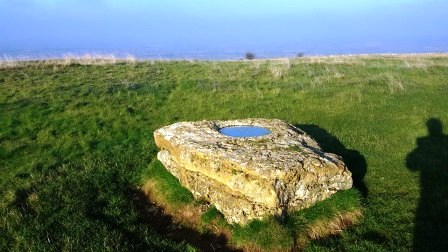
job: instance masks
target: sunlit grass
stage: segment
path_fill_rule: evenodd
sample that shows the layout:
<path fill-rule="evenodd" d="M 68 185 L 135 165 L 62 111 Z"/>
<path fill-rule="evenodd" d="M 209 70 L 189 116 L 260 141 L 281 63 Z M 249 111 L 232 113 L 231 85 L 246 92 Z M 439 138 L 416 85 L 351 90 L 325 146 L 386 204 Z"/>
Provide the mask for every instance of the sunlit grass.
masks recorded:
<path fill-rule="evenodd" d="M 213 119 L 223 120 L 250 117 L 277 118 L 312 129 L 312 124 L 323 130 L 332 143 L 326 146 L 332 151 L 343 151 L 338 155 L 350 154 L 352 150 L 366 159 L 367 171 L 362 176 L 368 191 L 364 203 L 362 222 L 337 236 L 313 241 L 304 248 L 310 250 L 372 250 L 393 251 L 414 249 L 414 242 L 422 238 L 414 235 L 415 217 L 420 198 L 420 173 L 409 170 L 405 162 L 407 155 L 416 148 L 416 139 L 428 135 L 425 124 L 429 118 L 438 118 L 444 126 L 448 125 L 448 58 L 446 54 L 432 55 L 392 55 L 336 57 L 307 57 L 292 59 L 211 62 L 195 61 L 117 61 L 108 63 L 54 62 L 0 62 L 0 250 L 146 250 L 162 248 L 166 250 L 187 250 L 187 245 L 161 235 L 146 222 L 133 203 L 133 192 L 143 186 L 142 176 L 156 176 L 147 169 L 153 165 L 157 150 L 154 144 L 152 134 L 155 129 L 174 122 Z M 432 218 L 425 221 L 430 225 L 445 220 Z M 180 192 L 172 197 L 179 195 L 188 201 L 187 194 Z M 283 244 L 290 244 L 291 240 L 285 240 Z"/>

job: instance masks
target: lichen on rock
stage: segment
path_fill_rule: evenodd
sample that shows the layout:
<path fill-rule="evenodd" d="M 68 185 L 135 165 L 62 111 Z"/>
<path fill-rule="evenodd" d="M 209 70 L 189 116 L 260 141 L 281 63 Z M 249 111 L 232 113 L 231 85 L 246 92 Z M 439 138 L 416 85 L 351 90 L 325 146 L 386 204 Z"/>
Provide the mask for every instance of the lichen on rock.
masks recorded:
<path fill-rule="evenodd" d="M 340 157 L 334 154 L 323 152 L 318 143 L 303 131 L 283 121 L 275 119 L 245 119 L 243 120 L 183 122 L 176 123 L 159 129 L 154 132 L 155 143 L 160 149 L 157 157 L 172 174 L 179 179 L 180 183 L 189 189 L 196 198 L 204 199 L 215 205 L 230 223 L 244 223 L 253 219 L 260 219 L 267 215 L 280 215 L 308 207 L 331 196 L 339 190 L 349 189 L 352 185 L 352 175 Z M 267 128 L 272 132 L 268 135 L 256 137 L 233 137 L 222 134 L 218 130 L 230 126 L 254 126 Z"/>

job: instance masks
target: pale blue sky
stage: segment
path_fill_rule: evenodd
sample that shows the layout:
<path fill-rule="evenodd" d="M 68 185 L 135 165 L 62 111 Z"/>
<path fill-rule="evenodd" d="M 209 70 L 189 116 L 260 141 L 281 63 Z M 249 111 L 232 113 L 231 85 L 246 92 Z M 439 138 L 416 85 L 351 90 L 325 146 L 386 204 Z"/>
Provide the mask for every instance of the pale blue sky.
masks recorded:
<path fill-rule="evenodd" d="M 0 50 L 7 48 L 80 47 L 110 47 L 119 48 L 166 45 L 179 46 L 220 46 L 224 45 L 254 47 L 259 46 L 264 48 L 308 44 L 329 44 L 336 46 L 346 44 L 406 43 L 423 44 L 429 41 L 446 44 L 448 40 L 448 0 L 377 0 L 373 1 L 351 0 L 328 1 L 322 0 L 307 1 L 279 0 L 274 1 L 238 0 L 215 1 L 211 0 L 174 0 L 148 1 L 126 0 L 0 0 Z"/>

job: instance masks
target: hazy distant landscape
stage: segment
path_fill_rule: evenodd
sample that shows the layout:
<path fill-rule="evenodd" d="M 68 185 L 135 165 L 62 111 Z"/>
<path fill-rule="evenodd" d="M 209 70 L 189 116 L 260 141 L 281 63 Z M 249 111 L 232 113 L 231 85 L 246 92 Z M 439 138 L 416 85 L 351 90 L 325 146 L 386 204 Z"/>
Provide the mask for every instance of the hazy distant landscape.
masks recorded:
<path fill-rule="evenodd" d="M 306 55 L 326 55 L 388 53 L 439 53 L 448 51 L 448 34 L 446 30 L 447 19 L 445 11 L 448 7 L 445 1 L 438 0 L 423 2 L 412 0 L 398 0 L 388 1 L 382 0 L 361 2 L 349 0 L 335 2 L 322 0 L 310 2 L 283 0 L 278 2 L 249 0 L 243 2 L 234 0 L 215 2 L 188 2 L 177 0 L 158 2 L 125 1 L 117 0 L 89 1 L 33 0 L 14 1 L 0 0 L 0 32 L 2 39 L 0 46 L 0 57 L 27 59 L 60 58 L 68 54 L 80 55 L 88 53 L 93 54 L 114 54 L 117 58 L 130 54 L 143 59 L 241 59 L 247 51 L 254 52 L 257 58 L 295 57 L 299 53 Z"/>
<path fill-rule="evenodd" d="M 248 45 L 225 45 L 217 44 L 195 45 L 184 45 L 180 44 L 174 45 L 147 45 L 147 46 L 132 44 L 126 46 L 114 45 L 113 40 L 110 44 L 102 45 L 89 45 L 68 47 L 34 46 L 17 46 L 3 47 L 0 44 L 0 59 L 7 59 L 30 60 L 79 56 L 87 54 L 108 55 L 113 55 L 118 58 L 125 58 L 130 55 L 140 59 L 174 59 L 181 60 L 185 59 L 204 60 L 234 60 L 244 58 L 245 52 L 253 52 L 257 58 L 267 58 L 296 57 L 299 53 L 305 56 L 357 54 L 413 53 L 433 53 L 448 52 L 448 42 L 444 41 L 437 41 L 425 40 L 417 42 L 408 41 L 404 42 L 397 41 L 383 42 L 344 41 L 339 39 L 331 41 L 318 41 L 314 43 L 292 43 L 288 41 L 280 41 L 275 44 L 267 45 L 260 42 Z"/>

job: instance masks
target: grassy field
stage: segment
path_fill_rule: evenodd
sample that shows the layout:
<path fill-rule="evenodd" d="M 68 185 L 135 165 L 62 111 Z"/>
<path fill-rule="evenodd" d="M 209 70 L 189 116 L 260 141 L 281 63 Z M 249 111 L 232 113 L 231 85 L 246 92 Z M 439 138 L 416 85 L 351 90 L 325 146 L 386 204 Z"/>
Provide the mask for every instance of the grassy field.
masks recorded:
<path fill-rule="evenodd" d="M 251 117 L 277 118 L 285 120 L 305 130 L 322 144 L 323 149 L 343 156 L 356 179 L 356 185 L 363 197 L 363 218 L 360 223 L 336 236 L 315 240 L 303 247 L 308 251 L 398 251 L 447 251 L 448 245 L 448 139 L 442 128 L 448 124 L 448 54 L 432 55 L 408 55 L 348 56 L 226 62 L 107 60 L 84 59 L 37 62 L 20 62 L 4 61 L 0 63 L 0 251 L 123 250 L 186 251 L 195 249 L 212 250 L 197 240 L 211 241 L 224 246 L 226 239 L 188 229 L 189 237 L 180 235 L 175 228 L 161 229 L 159 225 L 171 225 L 170 217 L 160 213 L 148 217 L 147 212 L 156 211 L 151 200 L 142 195 L 142 189 L 151 176 L 157 150 L 152 135 L 155 129 L 174 122 L 213 119 L 224 120 Z"/>

